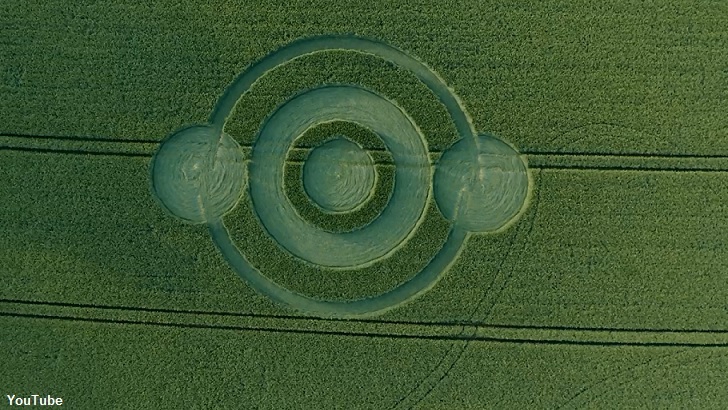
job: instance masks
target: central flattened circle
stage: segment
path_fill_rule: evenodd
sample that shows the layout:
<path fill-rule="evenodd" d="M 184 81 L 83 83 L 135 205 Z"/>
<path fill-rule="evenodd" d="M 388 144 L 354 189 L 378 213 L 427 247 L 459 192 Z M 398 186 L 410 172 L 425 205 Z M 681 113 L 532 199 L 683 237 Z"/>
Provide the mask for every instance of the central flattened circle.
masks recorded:
<path fill-rule="evenodd" d="M 345 138 L 340 137 L 329 141 L 313 149 L 309 155 L 303 167 L 303 183 L 305 191 L 309 198 L 321 208 L 324 212 L 337 213 L 349 212 L 362 205 L 372 193 L 374 187 L 376 175 L 373 161 L 370 155 L 356 143 Z"/>
<path fill-rule="evenodd" d="M 407 239 L 423 216 L 431 189 L 431 172 L 428 152 L 424 137 L 408 116 L 395 104 L 379 95 L 356 86 L 328 86 L 305 92 L 286 102 L 273 113 L 261 128 L 253 148 L 250 169 L 250 194 L 257 216 L 268 233 L 285 249 L 293 255 L 316 265 L 339 268 L 360 266 L 388 255 Z M 388 204 L 376 219 L 367 225 L 351 232 L 335 233 L 324 231 L 305 220 L 298 214 L 284 190 L 284 172 L 286 156 L 294 141 L 308 129 L 323 122 L 333 120 L 349 121 L 370 129 L 380 137 L 391 153 L 396 167 L 393 191 Z"/>

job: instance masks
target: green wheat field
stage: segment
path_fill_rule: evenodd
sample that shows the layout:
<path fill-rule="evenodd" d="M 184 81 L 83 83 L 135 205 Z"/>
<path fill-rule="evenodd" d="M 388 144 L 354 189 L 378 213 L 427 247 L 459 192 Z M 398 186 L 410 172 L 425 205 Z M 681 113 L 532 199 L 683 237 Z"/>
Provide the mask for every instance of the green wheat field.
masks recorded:
<path fill-rule="evenodd" d="M 246 1 L 6 0 L 0 4 L 0 408 L 19 407 L 25 399 L 53 397 L 76 409 L 439 409 L 728 408 L 728 2 L 720 0 L 502 1 Z"/>

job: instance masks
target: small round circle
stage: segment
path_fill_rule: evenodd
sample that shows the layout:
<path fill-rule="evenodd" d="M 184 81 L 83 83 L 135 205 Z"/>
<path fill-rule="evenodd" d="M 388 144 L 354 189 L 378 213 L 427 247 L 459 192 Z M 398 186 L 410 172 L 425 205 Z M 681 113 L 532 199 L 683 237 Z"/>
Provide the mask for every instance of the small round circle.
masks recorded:
<path fill-rule="evenodd" d="M 526 163 L 514 148 L 498 138 L 488 135 L 480 135 L 475 139 L 462 139 L 455 143 L 441 157 L 437 165 L 434 180 L 434 190 L 436 202 L 442 214 L 455 225 L 471 232 L 488 232 L 497 231 L 519 215 L 525 204 L 529 187 L 529 181 Z"/>
<path fill-rule="evenodd" d="M 181 220 L 192 223 L 203 223 L 219 218 L 235 206 L 243 193 L 247 179 L 247 172 L 242 151 L 236 141 L 225 133 L 218 133 L 208 126 L 194 126 L 177 131 L 162 143 L 152 162 L 152 182 L 154 195 L 170 213 Z"/>
<path fill-rule="evenodd" d="M 341 137 L 329 141 L 312 150 L 303 167 L 303 182 L 306 193 L 314 202 L 326 212 L 339 213 L 352 211 L 364 203 L 371 194 L 374 187 L 376 174 L 371 156 L 356 143 L 345 138 Z"/>

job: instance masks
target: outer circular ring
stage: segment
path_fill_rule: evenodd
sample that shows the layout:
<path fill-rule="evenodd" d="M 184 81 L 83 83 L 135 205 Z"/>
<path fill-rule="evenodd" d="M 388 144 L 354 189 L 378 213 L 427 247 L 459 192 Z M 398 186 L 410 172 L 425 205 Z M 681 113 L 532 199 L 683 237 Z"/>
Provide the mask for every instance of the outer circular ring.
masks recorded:
<path fill-rule="evenodd" d="M 425 64 L 402 51 L 383 42 L 355 36 L 323 36 L 308 38 L 291 43 L 269 54 L 250 66 L 230 84 L 223 95 L 218 101 L 209 119 L 211 125 L 221 131 L 240 97 L 245 93 L 262 77 L 270 70 L 300 57 L 320 52 L 338 50 L 358 52 L 375 56 L 390 62 L 402 68 L 410 71 L 421 81 L 438 97 L 449 113 L 453 120 L 459 135 L 463 138 L 474 138 L 476 133 L 469 116 L 460 100 L 450 89 L 442 78 Z"/>
<path fill-rule="evenodd" d="M 468 236 L 468 232 L 457 228 L 452 228 L 444 245 L 427 266 L 408 281 L 389 291 L 373 297 L 347 301 L 335 301 L 315 299 L 289 290 L 279 285 L 264 275 L 256 268 L 250 264 L 233 242 L 221 219 L 218 219 L 208 223 L 208 228 L 214 242 L 226 260 L 238 274 L 246 282 L 257 291 L 273 300 L 308 314 L 313 314 L 325 317 L 357 317 L 380 313 L 392 309 L 432 288 L 457 257 L 463 244 Z"/>
<path fill-rule="evenodd" d="M 273 282 L 248 262 L 233 242 L 221 218 L 208 221 L 208 228 L 214 243 L 241 278 L 256 290 L 274 300 L 304 312 L 323 316 L 344 317 L 361 316 L 378 313 L 391 309 L 425 292 L 435 285 L 442 275 L 455 260 L 468 236 L 468 232 L 453 226 L 445 242 L 440 250 L 423 269 L 408 281 L 389 291 L 370 298 L 347 301 L 328 301 L 316 299 L 293 292 Z M 459 100 L 437 74 L 424 64 L 400 50 L 381 42 L 354 36 L 327 36 L 306 39 L 292 43 L 273 52 L 249 67 L 230 85 L 215 107 L 209 121 L 216 133 L 222 134 L 224 125 L 240 97 L 270 70 L 297 58 L 319 52 L 335 50 L 353 51 L 376 56 L 414 73 L 440 100 L 450 114 L 461 137 L 474 141 L 476 134 L 468 115 Z"/>

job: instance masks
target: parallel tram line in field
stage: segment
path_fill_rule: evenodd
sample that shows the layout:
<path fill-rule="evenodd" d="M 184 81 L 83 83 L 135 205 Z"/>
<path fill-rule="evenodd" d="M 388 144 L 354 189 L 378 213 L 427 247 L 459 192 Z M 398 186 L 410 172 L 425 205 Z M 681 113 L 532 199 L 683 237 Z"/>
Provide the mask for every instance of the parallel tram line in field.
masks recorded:
<path fill-rule="evenodd" d="M 525 153 L 529 159 L 529 168 L 555 170 L 569 170 L 573 171 L 586 170 L 625 171 L 655 171 L 678 172 L 728 172 L 728 156 L 676 156 L 657 154 L 619 154 L 563 153 L 551 153 L 547 154 L 535 153 Z"/>
<path fill-rule="evenodd" d="M 302 333 L 359 337 L 424 339 L 474 342 L 614 346 L 673 346 L 696 347 L 728 347 L 728 329 L 661 329 L 599 328 L 559 326 L 506 325 L 472 321 L 436 323 L 358 319 L 325 319 L 291 315 L 285 316 L 246 314 L 227 312 L 189 311 L 136 307 L 112 306 L 0 299 L 0 317 L 24 317 L 30 319 L 104 323 L 122 325 L 138 325 L 288 333 Z M 596 170 L 609 171 L 692 172 L 728 172 L 728 155 L 700 155 L 678 154 L 539 151 L 522 151 L 532 169 L 566 171 Z M 0 134 L 0 151 L 5 151 L 151 158 L 160 143 L 156 140 L 116 139 L 92 136 L 65 136 L 6 134 Z M 371 154 L 378 166 L 393 166 L 391 158 L 384 149 L 373 149 Z M 299 163 L 304 162 L 309 146 L 292 149 L 288 162 Z M 442 152 L 430 149 L 430 161 L 435 164 Z M 253 147 L 249 145 L 242 147 L 247 157 Z"/>
<path fill-rule="evenodd" d="M 545 326 L 506 324 L 493 324 L 482 322 L 430 322 L 357 319 L 318 318 L 301 315 L 274 315 L 196 310 L 183 310 L 143 307 L 102 305 L 9 299 L 0 299 L 0 316 L 44 320 L 122 325 L 132 325 L 278 333 L 309 334 L 356 337 L 453 341 L 548 345 L 629 346 L 722 347 L 728 347 L 728 329 L 611 328 L 605 327 Z"/>
<path fill-rule="evenodd" d="M 74 155 L 102 155 L 124 157 L 151 157 L 159 143 L 151 140 L 111 139 L 100 137 L 81 136 L 77 137 L 67 136 L 9 134 L 0 134 L 0 151 L 12 151 L 46 153 Z"/>
<path fill-rule="evenodd" d="M 645 153 L 580 152 L 525 150 L 520 153 L 526 157 L 530 168 L 537 169 L 568 171 L 596 170 L 613 171 L 691 172 L 728 172 L 728 155 L 709 154 L 705 155 L 691 154 Z M 68 136 L 32 135 L 1 133 L 0 138 L 0 152 L 5 151 L 31 152 L 64 155 L 86 155 L 151 158 L 160 141 L 150 139 L 131 139 L 109 138 L 101 136 Z M 382 149 L 368 149 L 378 166 L 393 166 L 391 156 L 387 151 Z M 311 147 L 298 147 L 291 150 L 288 163 L 301 165 Z M 439 150 L 429 149 L 431 162 L 435 163 L 441 154 Z M 243 145 L 246 156 L 252 147 Z"/>

